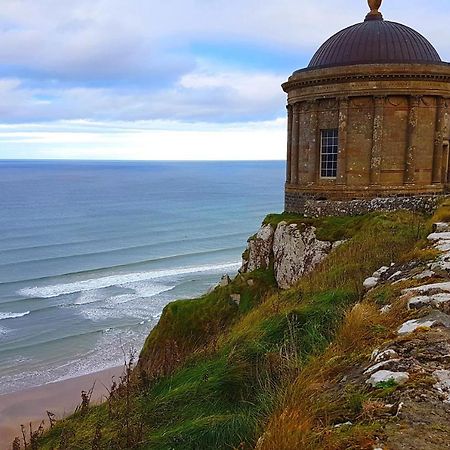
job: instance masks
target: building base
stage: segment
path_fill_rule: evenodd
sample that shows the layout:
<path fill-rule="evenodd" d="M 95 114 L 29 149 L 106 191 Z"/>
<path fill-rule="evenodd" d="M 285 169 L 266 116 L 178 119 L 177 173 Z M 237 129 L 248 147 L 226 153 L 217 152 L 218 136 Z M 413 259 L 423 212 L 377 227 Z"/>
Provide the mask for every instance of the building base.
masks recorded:
<path fill-rule="evenodd" d="M 369 198 L 365 198 L 349 200 L 318 200 L 306 194 L 291 192 L 285 192 L 285 211 L 288 212 L 301 214 L 307 217 L 336 216 L 354 216 L 376 211 L 390 211 L 405 210 L 418 211 L 426 213 L 432 213 L 440 201 L 446 196 L 445 194 L 423 195 L 411 195 Z"/>

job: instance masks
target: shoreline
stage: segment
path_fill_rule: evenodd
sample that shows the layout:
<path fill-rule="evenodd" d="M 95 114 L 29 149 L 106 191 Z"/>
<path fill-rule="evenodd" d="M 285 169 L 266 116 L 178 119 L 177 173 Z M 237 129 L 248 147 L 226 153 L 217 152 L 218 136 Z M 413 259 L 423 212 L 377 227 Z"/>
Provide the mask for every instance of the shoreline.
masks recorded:
<path fill-rule="evenodd" d="M 31 422 L 35 430 L 44 419 L 48 427 L 48 419 L 46 411 L 53 412 L 58 420 L 72 414 L 81 401 L 81 391 L 90 389 L 95 384 L 92 396 L 91 403 L 99 403 L 106 398 L 108 392 L 105 386 L 109 388 L 112 376 L 119 377 L 124 371 L 123 365 L 85 375 L 55 382 L 7 394 L 0 395 L 0 450 L 10 449 L 15 436 L 21 437 L 21 423 L 27 426 Z"/>

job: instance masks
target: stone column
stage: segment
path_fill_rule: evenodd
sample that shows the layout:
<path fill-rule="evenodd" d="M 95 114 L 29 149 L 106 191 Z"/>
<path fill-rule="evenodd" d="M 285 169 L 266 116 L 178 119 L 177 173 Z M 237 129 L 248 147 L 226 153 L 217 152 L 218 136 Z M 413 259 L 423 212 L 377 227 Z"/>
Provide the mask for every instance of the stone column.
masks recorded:
<path fill-rule="evenodd" d="M 374 108 L 373 131 L 372 145 L 370 165 L 370 182 L 372 185 L 376 185 L 380 184 L 381 167 L 382 157 L 382 148 L 383 130 L 384 114 L 385 96 L 376 96 L 374 99 Z"/>
<path fill-rule="evenodd" d="M 409 96 L 409 109 L 407 133 L 407 145 L 405 159 L 405 169 L 404 184 L 414 184 L 415 180 L 415 164 L 416 150 L 417 134 L 418 112 L 419 105 L 421 97 L 419 96 Z"/>
<path fill-rule="evenodd" d="M 293 114 L 292 107 L 291 105 L 287 105 L 287 154 L 286 177 L 286 182 L 289 183 L 291 182 L 291 172 L 292 140 L 292 130 Z"/>
<path fill-rule="evenodd" d="M 347 167 L 347 154 L 346 156 L 347 140 L 348 117 L 349 111 L 349 102 L 348 97 L 343 97 L 339 99 L 339 119 L 338 128 L 339 132 L 338 137 L 338 154 L 337 171 L 337 175 L 336 184 L 346 185 L 347 177 L 346 171 Z"/>
<path fill-rule="evenodd" d="M 445 119 L 444 112 L 445 101 L 443 97 L 437 97 L 436 102 L 436 114 L 435 135 L 433 161 L 432 184 L 440 184 L 442 181 L 442 168 L 443 146 L 443 130 L 445 125 L 444 121 Z"/>
<path fill-rule="evenodd" d="M 317 100 L 313 100 L 310 104 L 310 112 L 309 135 L 309 151 L 310 155 L 308 165 L 308 178 L 309 182 L 316 182 L 318 175 L 317 166 L 320 159 L 319 153 L 320 151 L 319 147 L 318 130 L 318 104 Z"/>
<path fill-rule="evenodd" d="M 299 151 L 299 141 L 300 109 L 300 103 L 293 104 L 292 132 L 291 151 L 291 165 L 290 163 L 291 171 L 290 180 L 291 184 L 298 184 L 298 173 Z"/>

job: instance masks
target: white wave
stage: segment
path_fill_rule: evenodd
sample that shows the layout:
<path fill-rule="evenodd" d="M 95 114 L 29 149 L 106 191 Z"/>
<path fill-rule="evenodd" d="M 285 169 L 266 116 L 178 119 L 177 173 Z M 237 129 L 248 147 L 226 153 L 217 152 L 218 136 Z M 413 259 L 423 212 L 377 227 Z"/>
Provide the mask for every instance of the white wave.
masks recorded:
<path fill-rule="evenodd" d="M 4 320 L 8 319 L 19 318 L 27 315 L 30 314 L 30 311 L 25 311 L 27 312 L 19 313 L 14 313 L 8 312 L 10 313 L 4 312 L 0 312 L 0 320 Z"/>
<path fill-rule="evenodd" d="M 63 295 L 71 294 L 105 288 L 114 286 L 125 287 L 130 284 L 142 281 L 148 281 L 154 279 L 189 274 L 222 270 L 231 270 L 239 268 L 240 263 L 227 263 L 229 264 L 210 265 L 153 271 L 114 275 L 64 284 L 36 287 L 25 288 L 18 291 L 18 295 L 37 298 L 51 298 Z"/>
<path fill-rule="evenodd" d="M 172 290 L 176 285 L 167 285 L 157 284 L 145 282 L 138 283 L 133 283 L 126 286 L 131 289 L 135 292 L 137 297 L 142 298 L 150 298 L 162 293 Z"/>
<path fill-rule="evenodd" d="M 99 295 L 99 293 L 94 291 L 87 291 L 85 292 L 81 292 L 80 296 L 75 300 L 73 304 L 76 305 L 84 305 L 101 301 L 105 299 L 105 296 Z"/>

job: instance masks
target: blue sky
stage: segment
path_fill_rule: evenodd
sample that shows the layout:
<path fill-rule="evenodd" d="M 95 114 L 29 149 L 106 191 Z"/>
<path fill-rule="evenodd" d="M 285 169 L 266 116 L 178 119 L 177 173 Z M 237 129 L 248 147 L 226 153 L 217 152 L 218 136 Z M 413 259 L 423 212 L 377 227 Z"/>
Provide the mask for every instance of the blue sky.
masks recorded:
<path fill-rule="evenodd" d="M 367 11 L 366 0 L 320 0 L 279 0 L 275 1 L 253 0 L 126 0 L 0 0 L 0 158 L 161 159 L 283 159 L 285 151 L 285 96 L 279 86 L 293 71 L 306 65 L 314 52 L 326 38 L 340 29 L 362 20 Z M 382 10 L 384 18 L 409 24 L 430 39 L 444 60 L 450 60 L 450 6 L 447 0 L 384 0 Z"/>

